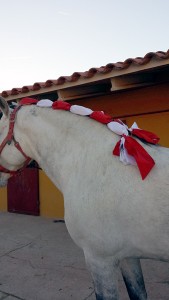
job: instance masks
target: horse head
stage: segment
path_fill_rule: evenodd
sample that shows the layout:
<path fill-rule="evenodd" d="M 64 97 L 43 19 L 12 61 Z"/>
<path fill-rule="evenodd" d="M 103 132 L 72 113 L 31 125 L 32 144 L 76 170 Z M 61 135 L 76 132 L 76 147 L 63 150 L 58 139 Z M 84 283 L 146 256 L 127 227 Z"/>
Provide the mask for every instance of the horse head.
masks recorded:
<path fill-rule="evenodd" d="M 0 97 L 0 109 L 2 112 L 2 116 L 0 120 L 0 186 L 6 186 L 8 179 L 24 166 L 25 162 L 25 157 L 28 159 L 17 146 L 18 146 L 18 144 L 15 139 L 14 134 L 14 130 L 15 118 L 11 118 L 12 114 L 13 114 L 13 110 L 10 109 L 7 102 L 6 102 L 4 98 Z"/>

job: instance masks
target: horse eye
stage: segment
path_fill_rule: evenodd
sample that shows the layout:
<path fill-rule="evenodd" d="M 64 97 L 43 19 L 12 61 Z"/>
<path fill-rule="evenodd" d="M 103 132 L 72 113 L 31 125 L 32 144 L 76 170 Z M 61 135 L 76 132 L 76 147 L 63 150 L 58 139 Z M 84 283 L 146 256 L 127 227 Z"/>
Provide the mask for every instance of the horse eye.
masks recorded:
<path fill-rule="evenodd" d="M 0 119 L 1 119 L 3 114 L 0 112 Z"/>

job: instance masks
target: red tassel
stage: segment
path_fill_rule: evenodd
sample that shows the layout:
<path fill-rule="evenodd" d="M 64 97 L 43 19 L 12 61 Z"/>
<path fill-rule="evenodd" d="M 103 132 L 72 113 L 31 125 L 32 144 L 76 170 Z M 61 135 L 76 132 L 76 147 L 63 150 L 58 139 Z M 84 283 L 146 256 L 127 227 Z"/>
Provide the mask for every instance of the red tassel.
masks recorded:
<path fill-rule="evenodd" d="M 24 105 L 37 104 L 38 100 L 37 100 L 33 98 L 25 97 L 27 98 L 23 98 L 19 103 L 19 105 Z"/>
<path fill-rule="evenodd" d="M 132 135 L 134 135 L 144 140 L 149 143 L 153 144 L 157 144 L 159 142 L 160 138 L 155 134 L 151 132 L 140 129 L 133 129 L 132 131 Z"/>
<path fill-rule="evenodd" d="M 69 111 L 71 106 L 72 105 L 67 102 L 60 100 L 56 101 L 52 104 L 52 109 L 53 109 L 56 110 L 54 109 L 68 110 Z"/>
<path fill-rule="evenodd" d="M 152 158 L 138 142 L 131 137 L 127 136 L 123 136 L 125 137 L 125 147 L 129 155 L 133 156 L 134 157 L 136 161 L 141 175 L 143 180 L 145 179 L 145 178 L 149 173 L 155 164 L 154 160 Z"/>
<path fill-rule="evenodd" d="M 112 120 L 111 116 L 104 113 L 105 112 L 98 111 L 94 111 L 94 113 L 93 111 L 91 115 L 90 113 L 90 118 L 94 119 L 99 122 L 105 124 L 107 124 L 112 121 Z"/>

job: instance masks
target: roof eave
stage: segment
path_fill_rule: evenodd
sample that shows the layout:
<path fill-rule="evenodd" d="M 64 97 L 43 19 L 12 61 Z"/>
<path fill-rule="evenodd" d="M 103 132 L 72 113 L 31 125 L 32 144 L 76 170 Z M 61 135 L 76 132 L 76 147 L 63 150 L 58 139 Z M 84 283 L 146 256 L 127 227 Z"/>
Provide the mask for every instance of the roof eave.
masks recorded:
<path fill-rule="evenodd" d="M 38 89 L 38 82 L 36 88 L 36 89 L 29 90 L 28 92 L 18 92 L 17 94 L 17 89 L 13 89 L 16 90 L 16 94 L 12 94 L 5 97 L 6 101 L 12 101 L 10 100 L 20 99 L 24 97 L 29 97 L 53 92 L 57 92 L 62 91 L 68 89 L 72 87 L 77 87 L 82 85 L 91 84 L 96 82 L 100 82 L 105 80 L 112 79 L 115 77 L 119 77 L 123 75 L 123 76 L 129 74 L 142 72 L 148 70 L 159 68 L 169 65 L 169 58 L 165 59 L 161 59 L 154 57 L 152 57 L 150 61 L 142 64 L 137 63 L 133 60 L 128 67 L 128 63 L 130 59 L 126 60 L 126 69 L 123 62 L 123 67 L 120 67 L 120 63 L 117 63 L 115 67 L 111 71 L 107 71 L 106 73 L 105 68 L 103 72 L 102 73 L 102 68 L 98 69 L 98 70 L 94 75 L 90 77 L 80 76 L 78 80 L 74 81 L 73 82 L 68 80 L 62 84 L 63 83 L 54 83 L 49 86 L 40 86 L 40 83 Z M 21 90 L 23 89 L 18 89 Z"/>

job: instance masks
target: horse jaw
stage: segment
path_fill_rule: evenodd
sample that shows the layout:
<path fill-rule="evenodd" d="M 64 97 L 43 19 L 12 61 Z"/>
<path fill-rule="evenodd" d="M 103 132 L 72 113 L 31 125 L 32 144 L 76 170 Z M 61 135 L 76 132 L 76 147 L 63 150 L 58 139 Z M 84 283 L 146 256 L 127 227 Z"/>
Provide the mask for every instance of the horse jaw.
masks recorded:
<path fill-rule="evenodd" d="M 9 107 L 7 103 L 4 98 L 0 96 L 0 108 L 2 112 L 5 116 L 9 118 Z"/>

